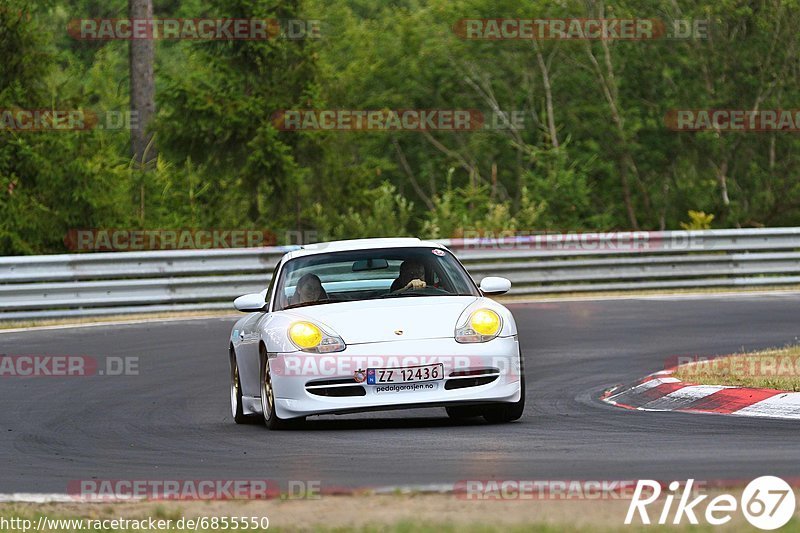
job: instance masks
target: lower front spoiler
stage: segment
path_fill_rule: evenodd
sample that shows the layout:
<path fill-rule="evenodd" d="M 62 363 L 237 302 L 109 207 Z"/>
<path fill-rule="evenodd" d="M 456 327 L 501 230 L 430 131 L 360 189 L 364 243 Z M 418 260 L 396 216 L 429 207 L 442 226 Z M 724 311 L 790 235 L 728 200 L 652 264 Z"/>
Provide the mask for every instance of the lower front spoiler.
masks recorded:
<path fill-rule="evenodd" d="M 286 419 L 325 414 L 346 414 L 366 412 L 443 407 L 461 405 L 483 405 L 519 402 L 521 395 L 521 381 L 517 378 L 513 381 L 500 380 L 496 382 L 467 389 L 443 390 L 432 392 L 392 392 L 376 394 L 371 391 L 365 396 L 336 398 L 307 396 L 301 399 L 275 398 L 276 413 L 282 418 Z"/>
<path fill-rule="evenodd" d="M 384 411 L 394 411 L 406 409 L 423 409 L 470 405 L 493 405 L 518 402 L 521 395 L 519 383 L 515 389 L 510 395 L 501 398 L 491 397 L 482 397 L 478 395 L 449 399 L 443 398 L 435 400 L 411 400 L 358 405 L 342 402 L 338 405 L 324 405 L 308 406 L 304 409 L 298 409 L 290 407 L 298 400 L 283 398 L 275 398 L 275 411 L 284 420 L 316 415 L 346 415 L 351 414 Z M 261 398 L 246 396 L 241 399 L 246 411 L 253 414 L 261 414 Z"/>
<path fill-rule="evenodd" d="M 457 406 L 489 406 L 508 402 L 462 400 L 462 401 L 431 402 L 416 404 L 388 405 L 369 406 L 345 409 L 321 413 L 313 413 L 316 415 L 321 415 L 325 414 L 334 415 L 344 415 L 368 412 L 394 411 L 399 410 L 438 408 Z M 308 417 L 314 415 L 304 415 Z"/>
<path fill-rule="evenodd" d="M 344 414 L 375 411 L 468 405 L 514 403 L 521 399 L 521 366 L 519 346 L 516 336 L 496 338 L 486 343 L 460 344 L 453 339 L 436 339 L 368 344 L 348 346 L 345 351 L 326 355 L 273 354 L 270 358 L 271 380 L 275 398 L 275 412 L 282 420 L 324 414 Z M 354 370 L 368 368 L 397 368 L 423 364 L 423 360 L 443 363 L 444 379 L 435 381 L 436 385 L 418 386 L 412 390 L 399 385 L 395 388 L 358 382 L 347 385 L 331 384 L 346 378 L 353 380 Z M 473 383 L 468 386 L 452 386 L 448 382 L 462 380 L 464 371 L 477 373 L 489 372 L 496 377 L 484 383 Z M 354 386 L 362 389 L 358 395 L 320 395 L 319 387 Z M 260 399 L 251 397 L 242 403 L 260 413 Z M 324 385 L 319 385 L 319 380 L 327 381 Z"/>
<path fill-rule="evenodd" d="M 517 392 L 512 398 L 502 401 L 497 400 L 471 399 L 429 401 L 417 403 L 386 404 L 328 408 L 302 414 L 282 408 L 277 411 L 282 419 L 288 419 L 327 414 L 332 415 L 343 415 L 360 413 L 417 409 L 440 408 L 455 406 L 466 406 L 495 405 L 505 403 L 513 403 L 519 401 L 521 393 Z M 262 414 L 260 398 L 256 397 L 244 397 L 243 402 L 249 414 Z M 280 405 L 281 399 L 277 399 L 276 404 Z"/>

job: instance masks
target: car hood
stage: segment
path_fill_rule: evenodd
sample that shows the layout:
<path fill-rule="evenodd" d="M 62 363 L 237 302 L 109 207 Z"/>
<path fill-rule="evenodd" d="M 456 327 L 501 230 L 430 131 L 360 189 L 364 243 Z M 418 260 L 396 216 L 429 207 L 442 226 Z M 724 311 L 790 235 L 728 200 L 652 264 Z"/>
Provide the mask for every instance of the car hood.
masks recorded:
<path fill-rule="evenodd" d="M 292 315 L 312 320 L 329 327 L 349 345 L 376 342 L 407 340 L 415 340 L 454 337 L 456 321 L 467 306 L 478 299 L 473 296 L 437 296 L 415 297 L 407 297 L 326 304 L 305 307 L 286 311 Z"/>

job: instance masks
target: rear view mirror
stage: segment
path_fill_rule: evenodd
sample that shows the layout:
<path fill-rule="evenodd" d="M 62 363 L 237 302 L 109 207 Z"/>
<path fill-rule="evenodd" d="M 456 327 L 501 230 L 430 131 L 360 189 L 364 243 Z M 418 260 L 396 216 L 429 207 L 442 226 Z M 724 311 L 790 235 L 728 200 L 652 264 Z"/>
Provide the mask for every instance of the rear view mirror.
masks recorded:
<path fill-rule="evenodd" d="M 487 295 L 500 295 L 508 292 L 511 287 L 511 281 L 502 277 L 484 277 L 480 284 L 480 290 Z"/>
<path fill-rule="evenodd" d="M 352 269 L 354 273 L 355 272 L 371 270 L 375 270 L 384 269 L 388 268 L 388 261 L 384 259 L 368 259 L 366 260 L 361 260 L 354 262 Z"/>
<path fill-rule="evenodd" d="M 234 307 L 241 312 L 257 312 L 262 311 L 266 305 L 265 296 L 263 293 L 250 293 L 236 298 L 234 302 Z"/>

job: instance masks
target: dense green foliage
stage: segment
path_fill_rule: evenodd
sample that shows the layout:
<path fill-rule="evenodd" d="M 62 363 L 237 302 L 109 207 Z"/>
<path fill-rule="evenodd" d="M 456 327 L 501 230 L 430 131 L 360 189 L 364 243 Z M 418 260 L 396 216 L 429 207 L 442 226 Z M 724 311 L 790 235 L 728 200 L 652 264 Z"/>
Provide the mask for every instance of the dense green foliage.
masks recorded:
<path fill-rule="evenodd" d="M 289 0 L 154 0 L 156 17 L 302 18 L 322 20 L 322 39 L 251 41 L 158 41 L 156 52 L 157 119 L 153 127 L 159 158 L 156 168 L 143 173 L 131 164 L 127 130 L 24 132 L 0 129 L 0 255 L 62 252 L 64 234 L 73 228 L 265 228 L 282 237 L 285 231 L 312 231 L 322 239 L 386 235 L 457 236 L 465 231 L 663 229 L 800 224 L 800 137 L 790 132 L 675 132 L 664 124 L 670 109 L 775 109 L 800 107 L 800 7 L 796 0 L 713 1 L 631 0 L 601 4 L 498 0 Z M 78 41 L 66 32 L 71 19 L 127 16 L 127 0 L 0 0 L 0 108 L 127 110 L 129 93 L 128 46 L 126 41 Z M 710 38 L 621 41 L 502 41 L 461 39 L 452 29 L 459 19 L 493 17 L 546 18 L 576 17 L 710 19 Z M 270 118 L 277 109 L 318 109 L 466 109 L 522 111 L 525 127 L 464 132 L 278 132 Z"/>

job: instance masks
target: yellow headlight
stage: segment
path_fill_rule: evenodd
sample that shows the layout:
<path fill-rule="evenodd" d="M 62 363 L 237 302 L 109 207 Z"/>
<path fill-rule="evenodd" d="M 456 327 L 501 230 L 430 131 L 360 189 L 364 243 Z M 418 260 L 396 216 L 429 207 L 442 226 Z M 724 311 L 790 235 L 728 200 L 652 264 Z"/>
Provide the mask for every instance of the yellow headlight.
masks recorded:
<path fill-rule="evenodd" d="M 470 324 L 473 330 L 480 335 L 489 336 L 493 336 L 498 333 L 501 323 L 499 315 L 494 311 L 487 309 L 479 309 L 472 314 L 470 318 Z"/>
<path fill-rule="evenodd" d="M 289 337 L 296 345 L 302 349 L 309 349 L 318 346 L 322 340 L 323 335 L 320 329 L 310 322 L 295 322 L 289 329 Z"/>

